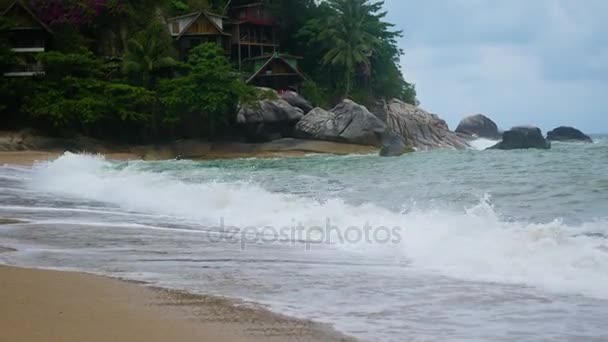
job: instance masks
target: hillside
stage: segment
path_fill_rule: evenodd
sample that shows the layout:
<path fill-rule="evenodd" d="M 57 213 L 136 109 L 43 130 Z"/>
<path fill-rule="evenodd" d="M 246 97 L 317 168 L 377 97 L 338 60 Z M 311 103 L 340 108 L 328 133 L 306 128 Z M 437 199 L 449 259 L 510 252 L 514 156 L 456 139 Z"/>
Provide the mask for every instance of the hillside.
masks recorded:
<path fill-rule="evenodd" d="M 0 130 L 30 127 L 55 135 L 82 134 L 104 139 L 131 142 L 183 138 L 231 139 L 242 135 L 234 119 L 238 104 L 253 103 L 261 96 L 253 86 L 269 86 L 280 92 L 285 89 L 297 90 L 315 105 L 329 107 L 347 97 L 365 105 L 380 99 L 397 98 L 409 103 L 416 103 L 414 86 L 405 81 L 398 64 L 402 52 L 396 44 L 401 33 L 384 20 L 383 2 L 359 0 L 329 1 L 318 4 L 311 0 L 240 1 L 168 0 L 24 0 L 15 2 L 3 0 L 0 5 L 8 10 L 1 20 L 0 66 L 3 76 L 0 83 L 2 120 Z"/>

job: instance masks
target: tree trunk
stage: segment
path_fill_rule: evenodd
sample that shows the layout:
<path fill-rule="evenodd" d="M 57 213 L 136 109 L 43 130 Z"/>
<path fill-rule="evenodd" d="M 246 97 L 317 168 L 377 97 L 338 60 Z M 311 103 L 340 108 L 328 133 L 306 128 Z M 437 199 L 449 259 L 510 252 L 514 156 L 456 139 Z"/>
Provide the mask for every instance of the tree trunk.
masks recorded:
<path fill-rule="evenodd" d="M 351 90 L 351 85 L 352 79 L 351 81 L 352 76 L 350 71 L 348 70 L 347 69 L 345 76 L 346 79 L 345 96 L 343 97 L 347 98 L 349 97 Z"/>

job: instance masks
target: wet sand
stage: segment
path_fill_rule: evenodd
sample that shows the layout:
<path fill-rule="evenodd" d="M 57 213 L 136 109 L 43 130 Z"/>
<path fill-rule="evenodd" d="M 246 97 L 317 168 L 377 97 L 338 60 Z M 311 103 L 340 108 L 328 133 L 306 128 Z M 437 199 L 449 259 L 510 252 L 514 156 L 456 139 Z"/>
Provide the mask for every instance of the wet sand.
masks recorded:
<path fill-rule="evenodd" d="M 286 138 L 263 143 L 223 142 L 211 142 L 200 140 L 179 140 L 155 144 L 141 145 L 132 145 L 116 144 L 83 137 L 68 139 L 64 139 L 33 135 L 28 132 L 0 132 L 0 164 L 30 165 L 38 161 L 45 161 L 55 159 L 67 151 L 74 153 L 102 154 L 109 160 L 162 160 L 181 159 L 204 160 L 209 159 L 287 157 L 300 156 L 313 153 L 345 155 L 343 154 L 367 154 L 380 152 L 378 147 L 326 141 Z"/>
<path fill-rule="evenodd" d="M 185 341 L 352 341 L 319 324 L 290 318 L 272 313 L 263 309 L 247 307 L 226 299 L 188 294 L 180 292 L 149 288 L 142 285 L 93 275 L 77 273 L 27 269 L 0 266 L 0 341 L 55 341 L 70 342 L 83 341 L 96 342 L 107 341 L 126 342 Z"/>

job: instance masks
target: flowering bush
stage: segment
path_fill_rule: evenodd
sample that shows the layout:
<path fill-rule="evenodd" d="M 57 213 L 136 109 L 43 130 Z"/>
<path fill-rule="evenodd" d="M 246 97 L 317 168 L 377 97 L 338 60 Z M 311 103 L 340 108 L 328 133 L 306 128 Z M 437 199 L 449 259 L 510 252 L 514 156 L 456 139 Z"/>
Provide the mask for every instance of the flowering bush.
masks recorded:
<path fill-rule="evenodd" d="M 52 27 L 65 26 L 70 26 L 74 28 L 78 28 L 92 26 L 95 20 L 104 15 L 112 15 L 119 14 L 125 10 L 125 5 L 119 0 L 30 0 L 30 7 L 43 22 Z"/>

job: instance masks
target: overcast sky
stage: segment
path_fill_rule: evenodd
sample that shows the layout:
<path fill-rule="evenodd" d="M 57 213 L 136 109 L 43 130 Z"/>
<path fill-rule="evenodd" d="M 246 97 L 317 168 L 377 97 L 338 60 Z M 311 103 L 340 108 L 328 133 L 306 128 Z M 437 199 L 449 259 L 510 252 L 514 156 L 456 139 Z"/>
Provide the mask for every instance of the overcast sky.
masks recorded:
<path fill-rule="evenodd" d="M 608 132 L 608 0 L 386 0 L 388 19 L 405 32 L 400 44 L 406 53 L 402 60 L 403 71 L 407 79 L 416 83 L 421 107 L 442 116 L 453 128 L 466 114 L 483 113 L 494 119 L 502 129 L 516 125 L 535 124 L 545 131 L 560 125 L 573 125 L 589 133 Z"/>

